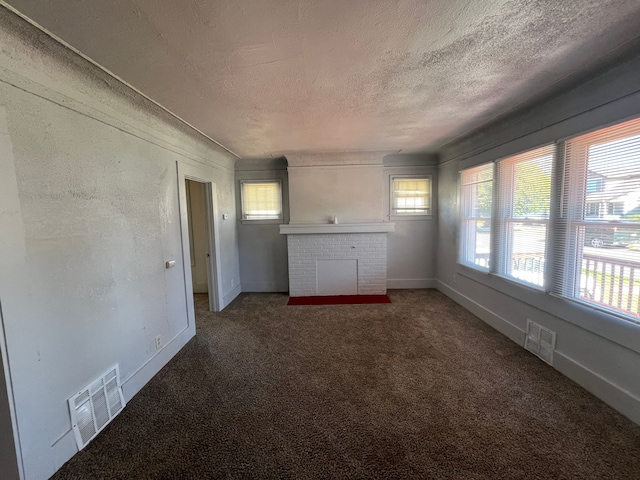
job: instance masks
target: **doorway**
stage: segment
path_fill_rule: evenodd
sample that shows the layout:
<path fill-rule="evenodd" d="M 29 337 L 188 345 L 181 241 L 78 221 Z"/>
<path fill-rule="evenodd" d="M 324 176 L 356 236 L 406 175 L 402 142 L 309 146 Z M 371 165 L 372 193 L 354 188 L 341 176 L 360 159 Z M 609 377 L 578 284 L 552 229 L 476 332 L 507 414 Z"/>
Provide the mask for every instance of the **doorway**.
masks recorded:
<path fill-rule="evenodd" d="M 189 240 L 191 267 L 192 285 L 193 294 L 204 293 L 208 293 L 207 258 L 210 254 L 208 250 L 208 241 L 206 215 L 205 190 L 205 184 L 192 180 L 186 180 L 187 206 L 189 229 Z"/>
<path fill-rule="evenodd" d="M 0 304 L 0 478 L 20 478 L 23 471 L 21 451 L 19 447 L 19 440 L 15 414 L 14 401 L 12 394 L 12 388 L 11 375 L 8 366 L 8 360 L 5 337 L 1 302 Z"/>
<path fill-rule="evenodd" d="M 211 183 L 185 177 L 185 186 L 187 214 L 189 255 L 191 279 L 191 294 L 208 294 L 209 311 L 217 311 L 219 303 L 217 284 L 217 256 L 211 254 L 216 251 L 215 246 L 214 226 L 215 218 L 213 214 L 212 191 Z"/>

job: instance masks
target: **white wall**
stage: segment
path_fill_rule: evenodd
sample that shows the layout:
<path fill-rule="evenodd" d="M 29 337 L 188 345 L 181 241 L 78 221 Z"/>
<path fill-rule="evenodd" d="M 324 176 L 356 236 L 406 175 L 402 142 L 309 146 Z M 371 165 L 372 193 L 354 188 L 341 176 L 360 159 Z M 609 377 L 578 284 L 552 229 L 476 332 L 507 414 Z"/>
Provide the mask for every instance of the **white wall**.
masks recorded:
<path fill-rule="evenodd" d="M 178 169 L 196 173 L 198 177 L 215 184 L 216 204 L 232 217 L 219 225 L 220 279 L 224 306 L 240 291 L 230 285 L 239 275 L 234 199 L 233 157 L 30 26 L 0 8 L 0 280 L 0 296 L 15 409 L 26 479 L 45 479 L 54 473 L 75 451 L 66 399 L 111 365 L 119 363 L 126 398 L 131 398 L 195 333 L 192 305 L 189 296 L 190 280 L 189 265 L 184 263 L 182 238 L 186 238 L 179 198 L 185 199 L 183 179 L 178 177 Z M 156 352 L 153 337 L 161 333 L 164 348 Z M 165 260 L 177 260 L 174 269 L 164 269 Z M 6 409 L 0 400 L 2 425 L 6 424 Z"/>
<path fill-rule="evenodd" d="M 526 319 L 530 318 L 557 332 L 557 349 L 554 367 L 580 384 L 636 422 L 640 424 L 640 325 L 508 281 L 493 275 L 484 274 L 456 264 L 459 220 L 458 207 L 458 171 L 463 169 L 600 127 L 640 114 L 640 85 L 637 80 L 640 62 L 640 56 L 627 61 L 562 94 L 513 116 L 474 135 L 464 138 L 442 150 L 439 172 L 439 232 L 437 253 L 438 263 L 438 288 L 519 344 L 523 344 Z"/>
<path fill-rule="evenodd" d="M 328 223 L 335 214 L 341 223 L 383 222 L 383 182 L 382 165 L 383 153 L 329 153 L 327 154 L 287 154 L 289 176 L 290 224 L 315 224 Z"/>
<path fill-rule="evenodd" d="M 291 224 L 309 224 L 328 223 L 333 216 L 337 214 L 340 223 L 385 222 L 395 222 L 395 231 L 387 235 L 387 288 L 423 288 L 434 287 L 436 270 L 435 253 L 438 226 L 437 221 L 438 204 L 437 193 L 437 159 L 435 155 L 417 154 L 387 155 L 383 152 L 363 152 L 359 153 L 298 154 L 288 154 L 289 172 Z M 420 175 L 431 176 L 433 183 L 433 215 L 429 217 L 413 217 L 391 216 L 390 203 L 390 178 L 395 175 Z"/>
<path fill-rule="evenodd" d="M 289 291 L 287 248 L 287 237 L 279 233 L 279 224 L 284 223 L 289 223 L 289 189 L 286 158 L 272 159 L 242 159 L 237 161 L 235 165 L 236 195 L 236 218 L 241 219 L 241 205 L 240 182 L 244 180 L 280 180 L 282 188 L 282 198 L 283 220 L 238 221 L 238 238 L 240 254 L 240 273 L 243 292 L 285 292 Z"/>

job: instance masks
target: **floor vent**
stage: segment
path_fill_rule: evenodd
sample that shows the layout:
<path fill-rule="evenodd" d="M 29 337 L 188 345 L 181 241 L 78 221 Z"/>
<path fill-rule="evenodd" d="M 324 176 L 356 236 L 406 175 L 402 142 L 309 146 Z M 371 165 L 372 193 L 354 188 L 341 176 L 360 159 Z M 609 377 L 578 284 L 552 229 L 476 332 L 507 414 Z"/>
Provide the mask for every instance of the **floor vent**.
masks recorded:
<path fill-rule="evenodd" d="M 84 448 L 125 406 L 119 374 L 119 366 L 115 365 L 89 385 L 84 388 L 68 400 L 70 409 L 73 430 L 79 450 Z"/>
<path fill-rule="evenodd" d="M 555 349 L 556 339 L 556 333 L 528 319 L 527 320 L 525 343 L 525 349 L 531 352 L 547 363 L 553 366 L 553 353 Z"/>

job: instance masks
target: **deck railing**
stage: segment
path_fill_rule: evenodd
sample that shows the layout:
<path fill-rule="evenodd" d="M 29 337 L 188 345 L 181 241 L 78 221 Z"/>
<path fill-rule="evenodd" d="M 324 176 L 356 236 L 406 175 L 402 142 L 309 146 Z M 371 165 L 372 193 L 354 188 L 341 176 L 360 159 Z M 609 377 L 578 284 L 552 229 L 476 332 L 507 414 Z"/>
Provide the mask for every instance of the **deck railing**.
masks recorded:
<path fill-rule="evenodd" d="M 544 255 L 538 254 L 516 254 L 512 259 L 512 269 L 511 274 L 515 277 L 537 286 L 543 287 L 544 283 L 545 261 Z"/>
<path fill-rule="evenodd" d="M 607 306 L 630 313 L 636 317 L 640 312 L 640 263 L 618 259 L 606 258 L 600 256 L 584 254 L 583 258 L 580 287 L 580 297 L 584 300 Z"/>
<path fill-rule="evenodd" d="M 640 318 L 640 262 L 636 262 L 619 259 L 609 258 L 598 255 L 583 254 L 580 276 L 580 299 L 626 313 Z M 511 275 L 532 284 L 542 286 L 544 279 L 545 260 L 543 256 L 538 254 L 517 254 L 512 260 L 512 266 Z M 489 260 L 489 254 L 477 254 L 475 263 L 480 266 L 487 267 Z"/>

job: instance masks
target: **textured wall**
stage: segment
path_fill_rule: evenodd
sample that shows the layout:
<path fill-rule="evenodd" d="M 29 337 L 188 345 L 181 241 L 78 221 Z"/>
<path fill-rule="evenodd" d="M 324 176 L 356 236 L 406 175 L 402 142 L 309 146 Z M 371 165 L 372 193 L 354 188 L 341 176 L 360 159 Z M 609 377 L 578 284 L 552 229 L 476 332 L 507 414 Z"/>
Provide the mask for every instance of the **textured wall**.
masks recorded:
<path fill-rule="evenodd" d="M 76 451 L 66 399 L 114 363 L 118 363 L 128 399 L 196 332 L 186 287 L 189 267 L 183 263 L 183 226 L 180 209 L 177 167 L 189 167 L 205 180 L 216 184 L 217 203 L 232 214 L 232 221 L 219 227 L 223 292 L 231 292 L 230 279 L 239 277 L 234 216 L 233 158 L 183 126 L 34 29 L 0 9 L 0 199 L 0 301 L 23 459 L 27 479 L 46 479 Z M 160 333 L 165 348 L 156 351 L 153 338 Z M 165 260 L 176 260 L 176 267 L 165 270 Z"/>

